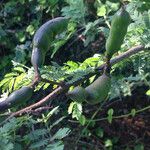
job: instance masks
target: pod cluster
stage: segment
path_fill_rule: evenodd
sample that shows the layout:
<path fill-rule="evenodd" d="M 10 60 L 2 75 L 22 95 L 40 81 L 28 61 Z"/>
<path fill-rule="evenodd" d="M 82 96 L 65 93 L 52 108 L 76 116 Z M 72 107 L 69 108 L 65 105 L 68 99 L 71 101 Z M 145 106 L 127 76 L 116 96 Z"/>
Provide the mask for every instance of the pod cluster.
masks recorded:
<path fill-rule="evenodd" d="M 45 56 L 49 48 L 51 43 L 54 39 L 56 35 L 64 31 L 67 27 L 68 23 L 68 19 L 64 17 L 59 17 L 48 21 L 39 28 L 35 34 L 33 40 L 33 47 L 31 59 L 31 62 L 34 68 L 35 72 L 35 77 L 40 75 L 39 69 L 43 64 L 45 60 Z M 81 102 L 85 101 L 91 104 L 96 104 L 106 99 L 110 90 L 111 82 L 110 75 L 105 72 L 104 72 L 102 76 L 101 76 L 97 79 L 90 85 L 84 89 L 83 87 L 75 87 L 74 90 L 68 92 L 68 96 L 72 99 L 76 101 Z M 125 36 L 127 32 L 128 25 L 130 24 L 130 16 L 128 12 L 123 8 L 117 12 L 118 13 L 114 15 L 112 22 L 109 36 L 106 42 L 106 59 L 107 57 L 109 61 L 115 52 L 116 53 L 120 48 L 123 42 Z M 8 98 L 4 101 L 0 103 L 0 110 L 4 110 L 19 103 L 24 102 L 28 100 L 32 97 L 34 89 L 33 86 L 25 86 L 18 90 L 17 90 L 10 94 Z"/>
<path fill-rule="evenodd" d="M 85 101 L 89 103 L 90 104 L 96 104 L 101 102 L 107 99 L 110 90 L 111 84 L 110 71 L 111 67 L 110 64 L 110 60 L 115 53 L 118 52 L 118 51 L 123 43 L 125 36 L 127 32 L 127 29 L 130 23 L 131 19 L 129 14 L 125 9 L 123 6 L 114 16 L 112 20 L 111 27 L 108 39 L 107 39 L 105 47 L 106 47 L 106 51 L 105 55 L 106 59 L 106 66 L 103 74 L 90 85 L 84 89 L 85 88 L 79 87 L 80 86 L 74 88 L 73 90 L 68 92 L 68 96 L 73 100 L 79 102 L 83 102 Z"/>

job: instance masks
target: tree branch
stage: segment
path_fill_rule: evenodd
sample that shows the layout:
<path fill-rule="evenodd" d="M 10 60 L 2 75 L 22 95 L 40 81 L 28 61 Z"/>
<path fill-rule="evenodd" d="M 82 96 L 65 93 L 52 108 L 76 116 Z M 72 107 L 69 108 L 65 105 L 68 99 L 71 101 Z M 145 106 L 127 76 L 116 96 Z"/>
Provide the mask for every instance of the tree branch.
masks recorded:
<path fill-rule="evenodd" d="M 86 75 L 85 78 L 80 79 L 76 81 L 73 83 L 64 85 L 63 87 L 60 86 L 53 91 L 45 97 L 38 102 L 31 105 L 16 112 L 9 114 L 10 116 L 4 121 L 6 121 L 15 116 L 22 115 L 22 114 L 30 112 L 31 110 L 38 107 L 51 100 L 55 98 L 60 94 L 68 90 L 70 86 L 75 85 L 77 85 L 83 81 L 88 77 L 94 76 L 93 75 L 98 71 L 100 72 L 105 67 L 105 63 L 95 69 L 95 71 Z M 113 65 L 123 60 L 124 59 L 129 57 L 143 50 L 145 50 L 147 49 L 143 47 L 145 46 L 140 45 L 138 46 L 136 46 L 121 54 L 110 60 L 110 64 Z"/>
<path fill-rule="evenodd" d="M 111 66 L 123 60 L 124 59 L 125 59 L 143 50 L 147 48 L 143 48 L 145 47 L 141 45 L 138 46 L 132 47 L 132 48 L 125 52 L 121 54 L 110 60 L 110 62 Z M 104 68 L 105 64 L 106 63 L 103 64 L 97 68 L 95 69 L 102 70 Z"/>

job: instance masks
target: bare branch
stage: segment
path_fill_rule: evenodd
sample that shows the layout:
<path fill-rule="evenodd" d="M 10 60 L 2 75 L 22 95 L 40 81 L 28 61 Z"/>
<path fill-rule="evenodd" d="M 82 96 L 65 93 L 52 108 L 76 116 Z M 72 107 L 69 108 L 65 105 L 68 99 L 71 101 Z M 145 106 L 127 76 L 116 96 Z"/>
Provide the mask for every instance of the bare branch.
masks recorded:
<path fill-rule="evenodd" d="M 121 54 L 110 60 L 110 62 L 111 66 L 123 60 L 124 59 L 125 59 L 141 51 L 145 49 L 144 46 L 140 45 L 138 46 L 132 47 L 132 48 L 125 52 Z M 97 68 L 95 69 L 102 70 L 104 68 L 105 64 L 103 64 Z"/>

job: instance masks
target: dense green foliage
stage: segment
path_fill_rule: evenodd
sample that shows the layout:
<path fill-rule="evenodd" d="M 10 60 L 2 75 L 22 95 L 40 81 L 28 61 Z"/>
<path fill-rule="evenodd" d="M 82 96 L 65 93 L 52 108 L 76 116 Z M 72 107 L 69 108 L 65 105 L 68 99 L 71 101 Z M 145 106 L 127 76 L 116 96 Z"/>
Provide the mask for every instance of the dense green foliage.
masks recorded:
<path fill-rule="evenodd" d="M 114 3 L 109 0 L 91 0 L 91 4 L 89 0 L 39 0 L 35 1 L 31 0 L 9 0 L 0 2 L 0 89 L 1 100 L 3 103 L 10 93 L 23 87 L 28 85 L 33 81 L 34 71 L 30 61 L 31 57 L 33 37 L 38 28 L 44 23 L 50 19 L 62 16 L 69 17 L 70 19 L 67 30 L 57 36 L 51 43 L 50 48 L 46 56 L 44 65 L 40 70 L 42 77 L 54 81 L 64 81 L 68 84 L 83 78 L 87 74 L 91 72 L 98 66 L 105 62 L 104 58 L 105 44 L 109 35 L 110 27 L 113 16 L 119 9 L 121 5 L 119 1 Z M 115 137 L 111 137 L 105 132 L 103 128 L 96 126 L 95 115 L 101 110 L 104 105 L 100 104 L 92 107 L 87 104 L 73 101 L 63 95 L 48 104 L 45 104 L 46 108 L 34 111 L 21 117 L 13 118 L 0 127 L 0 149 L 7 150 L 21 150 L 26 149 L 37 150 L 42 148 L 45 150 L 63 150 L 65 145 L 64 137 L 69 136 L 74 138 L 73 144 L 75 142 L 77 147 L 80 142 L 83 144 L 83 149 L 87 148 L 80 140 L 83 136 L 86 142 L 89 138 L 91 143 L 96 138 L 102 143 L 102 147 L 109 150 L 125 149 L 144 150 L 145 147 L 144 142 L 136 139 L 130 144 L 119 145 L 121 141 L 119 136 Z M 120 101 L 126 96 L 130 97 L 133 95 L 132 91 L 138 87 L 142 87 L 144 91 L 144 95 L 150 96 L 150 55 L 149 50 L 145 50 L 113 66 L 111 72 L 111 84 L 108 102 L 114 101 L 116 99 Z M 125 0 L 126 8 L 132 19 L 123 43 L 117 54 L 119 54 L 136 45 L 143 45 L 150 48 L 150 4 L 149 0 Z M 32 99 L 20 105 L 15 105 L 6 112 L 1 112 L 0 117 L 1 123 L 6 118 L 7 113 L 16 111 L 38 101 L 43 98 L 57 86 L 49 83 L 41 82 L 35 88 Z M 107 124 L 112 123 L 115 115 L 127 114 L 126 117 L 130 116 L 132 117 L 148 108 L 142 109 L 140 105 L 135 108 L 130 107 L 124 110 L 110 108 L 106 113 L 96 117 L 108 121 Z M 97 77 L 96 75 L 82 82 L 81 86 L 86 87 L 90 85 Z M 75 88 L 71 87 L 70 91 Z M 67 143 L 70 141 L 66 139 Z"/>

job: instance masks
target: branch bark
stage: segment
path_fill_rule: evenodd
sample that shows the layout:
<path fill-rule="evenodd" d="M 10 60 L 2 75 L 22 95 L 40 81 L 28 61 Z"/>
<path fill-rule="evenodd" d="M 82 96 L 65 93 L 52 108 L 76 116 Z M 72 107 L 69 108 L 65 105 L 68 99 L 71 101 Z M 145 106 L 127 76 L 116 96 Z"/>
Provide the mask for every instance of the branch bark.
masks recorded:
<path fill-rule="evenodd" d="M 95 69 L 95 71 L 86 75 L 85 78 L 80 79 L 71 84 L 67 84 L 61 87 L 62 86 L 60 86 L 53 91 L 45 97 L 38 102 L 31 105 L 16 112 L 14 112 L 8 115 L 11 115 L 4 121 L 8 120 L 13 117 L 16 116 L 22 115 L 22 114 L 30 112 L 31 110 L 38 107 L 51 100 L 55 98 L 60 94 L 68 90 L 70 86 L 75 85 L 77 85 L 83 81 L 87 78 L 93 76 L 98 70 L 98 72 L 102 71 L 105 66 L 105 63 Z M 143 50 L 145 50 L 147 49 L 143 47 L 145 46 L 140 45 L 138 46 L 136 46 L 121 54 L 110 60 L 110 64 L 113 65 L 137 53 Z"/>

